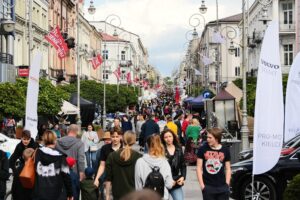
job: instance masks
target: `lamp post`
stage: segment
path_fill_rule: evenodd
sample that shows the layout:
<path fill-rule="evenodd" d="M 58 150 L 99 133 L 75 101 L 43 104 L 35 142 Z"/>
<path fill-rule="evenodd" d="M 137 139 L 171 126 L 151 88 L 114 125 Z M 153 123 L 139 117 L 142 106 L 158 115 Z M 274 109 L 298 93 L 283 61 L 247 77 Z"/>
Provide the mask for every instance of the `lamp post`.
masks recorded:
<path fill-rule="evenodd" d="M 217 76 L 216 77 L 216 90 L 217 94 L 219 92 L 220 82 L 221 77 L 220 74 L 220 46 L 218 43 L 217 49 L 216 66 L 216 72 Z M 218 33 L 219 29 L 219 18 L 218 13 L 219 15 L 218 10 L 218 0 L 216 0 L 216 30 Z M 205 6 L 205 2 L 206 1 L 202 0 L 202 3 L 200 8 L 199 9 L 200 13 L 205 14 L 207 11 L 207 7 Z"/>
<path fill-rule="evenodd" d="M 103 111 L 102 120 L 103 124 L 102 126 L 103 130 L 106 130 L 106 75 L 103 79 Z M 121 20 L 119 16 L 114 14 L 111 14 L 107 16 L 104 21 L 105 25 L 104 30 L 105 28 L 104 32 L 107 33 L 106 26 L 109 20 L 110 24 L 114 21 L 118 20 L 117 21 L 118 25 L 114 27 L 119 27 L 121 26 Z M 108 56 L 106 50 L 106 42 L 104 39 L 104 52 L 105 52 L 103 60 L 104 65 L 103 68 L 103 75 L 106 74 L 106 70 L 107 56 Z M 96 9 L 93 4 L 93 0 L 90 1 L 90 6 L 88 9 L 89 14 L 93 15 L 96 11 Z M 115 29 L 115 34 L 116 32 L 116 28 Z M 97 22 L 92 22 L 95 23 Z"/>

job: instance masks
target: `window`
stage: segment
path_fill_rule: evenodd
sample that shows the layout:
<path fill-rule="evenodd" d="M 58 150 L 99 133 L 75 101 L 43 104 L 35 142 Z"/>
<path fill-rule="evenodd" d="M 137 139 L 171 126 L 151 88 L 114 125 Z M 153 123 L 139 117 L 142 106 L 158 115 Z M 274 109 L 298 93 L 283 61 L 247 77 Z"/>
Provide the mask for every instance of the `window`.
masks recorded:
<path fill-rule="evenodd" d="M 284 53 L 284 65 L 292 65 L 293 59 L 293 44 L 285 44 L 287 45 L 283 45 Z"/>
<path fill-rule="evenodd" d="M 284 21 L 284 24 L 293 24 L 293 3 L 283 3 L 282 5 Z"/>
<path fill-rule="evenodd" d="M 107 60 L 108 58 L 108 50 L 103 50 L 103 54 L 102 57 Z"/>
<path fill-rule="evenodd" d="M 235 67 L 235 76 L 240 76 L 240 67 Z"/>
<path fill-rule="evenodd" d="M 125 51 L 121 51 L 121 60 L 123 60 L 124 62 L 125 58 Z"/>
<path fill-rule="evenodd" d="M 238 48 L 240 47 L 236 48 L 235 53 L 235 57 L 240 57 L 240 48 Z"/>
<path fill-rule="evenodd" d="M 103 70 L 103 79 L 104 79 L 108 80 L 109 78 L 109 70 Z"/>

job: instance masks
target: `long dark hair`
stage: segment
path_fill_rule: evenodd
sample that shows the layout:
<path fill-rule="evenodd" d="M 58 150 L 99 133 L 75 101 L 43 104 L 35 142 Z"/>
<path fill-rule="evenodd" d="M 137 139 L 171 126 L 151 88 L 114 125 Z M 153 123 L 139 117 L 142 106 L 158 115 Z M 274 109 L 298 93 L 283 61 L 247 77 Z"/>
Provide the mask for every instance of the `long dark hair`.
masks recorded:
<path fill-rule="evenodd" d="M 173 143 L 175 147 L 180 147 L 180 145 L 177 135 L 170 129 L 166 129 L 162 131 L 161 136 L 161 140 L 164 146 L 166 147 L 167 144 L 166 143 L 164 140 L 164 135 L 169 132 L 170 133 L 172 134 L 173 138 Z"/>

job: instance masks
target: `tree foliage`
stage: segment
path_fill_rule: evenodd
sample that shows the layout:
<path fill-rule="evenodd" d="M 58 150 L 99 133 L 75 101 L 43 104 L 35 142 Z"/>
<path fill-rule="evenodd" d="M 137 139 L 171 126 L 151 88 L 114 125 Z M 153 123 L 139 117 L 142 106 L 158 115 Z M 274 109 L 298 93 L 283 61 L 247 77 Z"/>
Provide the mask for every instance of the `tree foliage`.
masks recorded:
<path fill-rule="evenodd" d="M 284 198 L 282 199 L 287 200 L 298 200 L 300 196 L 300 174 L 296 175 L 288 185 L 284 192 Z"/>
<path fill-rule="evenodd" d="M 254 116 L 255 107 L 256 89 L 257 78 L 255 77 L 247 77 L 247 114 L 250 116 Z M 283 75 L 282 84 L 283 82 L 283 91 L 284 99 L 285 101 L 286 89 L 288 77 L 287 75 Z M 233 81 L 235 85 L 236 85 L 241 89 L 243 89 L 243 84 L 242 79 L 235 79 L 237 80 Z M 243 101 L 241 99 L 240 106 L 242 109 Z"/>
<path fill-rule="evenodd" d="M 133 86 L 119 85 L 119 95 L 117 92 L 117 85 L 106 84 L 106 106 L 107 112 L 124 111 L 128 105 L 133 105 L 137 103 L 138 95 L 138 88 L 135 88 L 135 92 Z M 81 97 L 99 105 L 103 106 L 104 85 L 93 80 L 84 80 L 80 82 L 80 95 Z M 70 94 L 77 91 L 77 84 L 71 84 L 69 85 L 59 86 L 59 88 Z"/>
<path fill-rule="evenodd" d="M 0 90 L 2 91 L 0 94 L 0 116 L 3 117 L 11 115 L 18 119 L 25 117 L 26 97 L 27 93 L 27 89 L 28 79 L 21 78 L 16 80 L 16 83 L 10 83 L 8 82 L 0 84 Z M 69 94 L 59 88 L 55 87 L 49 80 L 44 79 L 40 79 L 39 95 L 38 100 L 38 115 L 44 115 L 48 116 L 57 114 L 59 112 L 63 102 L 61 100 L 69 98 Z"/>

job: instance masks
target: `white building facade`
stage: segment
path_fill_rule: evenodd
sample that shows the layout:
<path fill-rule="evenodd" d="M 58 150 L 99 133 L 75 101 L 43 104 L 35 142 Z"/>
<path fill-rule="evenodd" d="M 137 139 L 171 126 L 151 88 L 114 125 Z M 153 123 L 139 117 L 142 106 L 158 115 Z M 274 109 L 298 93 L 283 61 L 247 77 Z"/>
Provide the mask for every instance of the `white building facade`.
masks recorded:
<path fill-rule="evenodd" d="M 299 18 L 297 18 L 296 9 L 296 4 L 295 0 L 273 0 L 272 3 L 267 6 L 267 15 L 270 20 L 277 18 L 279 19 L 279 28 L 280 50 L 280 56 L 282 71 L 283 74 L 288 74 L 294 57 L 299 49 L 297 48 L 296 37 L 296 23 L 299 23 Z M 267 27 L 267 23 L 264 24 L 261 20 L 264 13 L 263 6 L 258 0 L 256 0 L 252 5 L 249 10 L 249 30 L 248 55 L 249 63 L 247 71 L 249 76 L 256 76 L 258 71 L 260 51 L 261 51 L 261 46 L 264 34 Z"/>
<path fill-rule="evenodd" d="M 225 41 L 222 43 L 215 43 L 213 40 L 213 35 L 217 27 L 216 21 L 210 22 L 206 24 L 205 28 L 202 33 L 201 37 L 198 51 L 200 56 L 199 64 L 201 73 L 202 73 L 201 79 L 202 85 L 208 88 L 212 89 L 216 89 L 217 80 L 219 79 L 220 84 L 227 82 L 227 83 L 241 77 L 241 66 L 240 62 L 241 56 L 241 51 L 239 45 L 240 38 L 239 29 L 238 25 L 240 21 L 242 16 L 241 14 L 231 16 L 218 20 L 219 31 L 223 37 Z M 230 54 L 228 50 L 233 43 L 236 47 L 235 51 L 233 55 Z M 204 65 L 203 60 L 204 56 L 210 59 L 212 63 L 208 65 Z"/>

